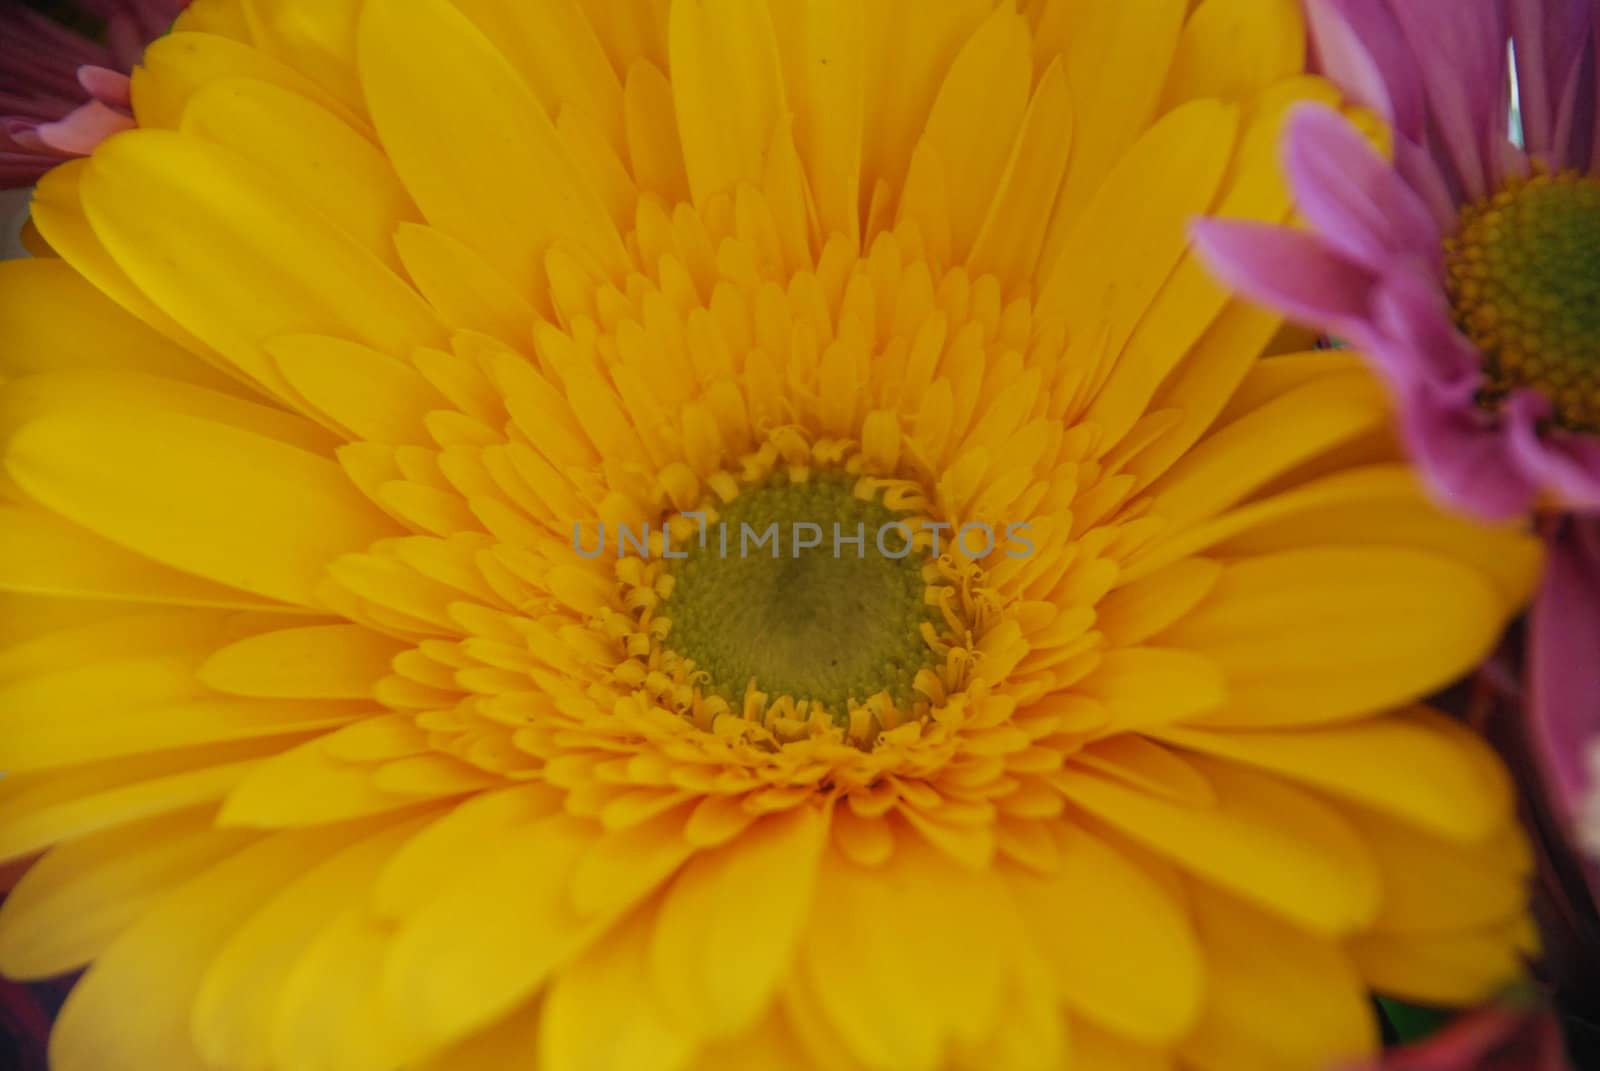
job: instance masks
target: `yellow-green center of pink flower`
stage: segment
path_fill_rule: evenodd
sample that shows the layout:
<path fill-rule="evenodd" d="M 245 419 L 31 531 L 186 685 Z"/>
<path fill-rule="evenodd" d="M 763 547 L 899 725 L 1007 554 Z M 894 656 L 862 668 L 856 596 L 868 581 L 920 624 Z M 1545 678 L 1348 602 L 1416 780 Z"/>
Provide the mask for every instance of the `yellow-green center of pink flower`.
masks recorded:
<path fill-rule="evenodd" d="M 1555 422 L 1575 431 L 1600 432 L 1600 178 L 1564 173 L 1515 181 L 1491 197 L 1463 209 L 1456 232 L 1445 243 L 1448 290 L 1457 324 L 1483 354 L 1488 381 L 1482 400 L 1491 405 L 1515 388 L 1534 388 L 1552 400 Z"/>

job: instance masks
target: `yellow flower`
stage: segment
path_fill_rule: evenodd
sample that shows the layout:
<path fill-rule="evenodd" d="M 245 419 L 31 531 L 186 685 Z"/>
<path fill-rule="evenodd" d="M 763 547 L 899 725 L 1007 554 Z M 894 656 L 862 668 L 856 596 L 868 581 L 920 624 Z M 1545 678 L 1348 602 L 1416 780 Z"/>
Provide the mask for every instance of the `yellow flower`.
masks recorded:
<path fill-rule="evenodd" d="M 197 4 L 133 78 L 139 127 L 48 176 L 34 211 L 55 258 L 2 266 L 5 644 L 0 658 L 0 857 L 43 855 L 0 913 L 0 969 L 27 978 L 90 966 L 52 1040 L 58 1070 L 827 1071 L 1314 1069 L 1375 1047 L 1367 988 L 1430 1002 L 1473 1001 L 1516 974 L 1526 868 L 1501 770 L 1469 733 L 1411 704 L 1474 664 L 1525 596 L 1537 561 L 1530 541 L 1435 513 L 1397 459 L 1380 387 L 1341 352 L 1262 357 L 1279 325 L 1211 285 L 1183 237 L 1196 213 L 1286 219 L 1273 144 L 1288 104 L 1335 94 L 1301 71 L 1305 41 L 1295 0 L 1049 0 L 783 0 L 284 0 Z M 785 549 L 719 547 L 775 526 Z M 812 522 L 829 544 L 796 557 L 789 542 Z"/>

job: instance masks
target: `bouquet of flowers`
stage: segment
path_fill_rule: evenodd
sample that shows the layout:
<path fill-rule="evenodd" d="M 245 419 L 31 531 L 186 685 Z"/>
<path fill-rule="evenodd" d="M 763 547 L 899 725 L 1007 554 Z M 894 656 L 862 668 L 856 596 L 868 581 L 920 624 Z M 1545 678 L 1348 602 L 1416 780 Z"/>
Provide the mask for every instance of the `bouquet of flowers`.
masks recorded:
<path fill-rule="evenodd" d="M 0 279 L 0 868 L 0 1064 L 69 1071 L 1579 1071 L 1600 1062 L 1600 0 L 0 0 L 0 182 L 29 190 Z"/>

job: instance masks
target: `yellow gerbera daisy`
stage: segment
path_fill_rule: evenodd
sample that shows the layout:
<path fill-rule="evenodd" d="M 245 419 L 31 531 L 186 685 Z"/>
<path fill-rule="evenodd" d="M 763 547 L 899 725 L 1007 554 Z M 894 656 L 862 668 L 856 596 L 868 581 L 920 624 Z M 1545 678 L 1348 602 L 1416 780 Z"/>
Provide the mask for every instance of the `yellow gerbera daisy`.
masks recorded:
<path fill-rule="evenodd" d="M 1285 219 L 1273 144 L 1288 104 L 1335 94 L 1307 75 L 1296 0 L 793 0 L 259 0 L 196 4 L 132 78 L 138 125 L 47 177 L 34 211 L 55 257 L 2 266 L 5 646 L 0 659 L 0 857 L 42 856 L 0 913 L 0 969 L 27 978 L 92 965 L 64 1008 L 52 1045 L 58 1071 L 543 1068 L 558 1071 L 1313 1069 L 1375 1047 L 1368 988 L 1429 1002 L 1472 1001 L 1516 974 L 1525 869 L 1502 772 L 1474 737 L 1412 703 L 1479 659 L 1530 587 L 1532 544 L 1435 513 L 1396 458 L 1381 388 L 1341 352 L 1261 357 L 1278 324 L 1211 285 L 1183 238 L 1196 213 Z"/>

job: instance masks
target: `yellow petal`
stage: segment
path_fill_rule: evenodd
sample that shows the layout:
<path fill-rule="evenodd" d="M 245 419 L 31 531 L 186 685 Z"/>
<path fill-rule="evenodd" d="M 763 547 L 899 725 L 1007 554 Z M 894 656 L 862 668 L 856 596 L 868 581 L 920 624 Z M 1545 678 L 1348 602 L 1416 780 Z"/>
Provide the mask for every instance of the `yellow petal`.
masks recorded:
<path fill-rule="evenodd" d="M 450 1042 L 486 1026 L 533 995 L 556 967 L 590 943 L 605 927 L 579 919 L 565 901 L 569 873 L 592 834 L 588 826 L 562 815 L 508 833 L 499 840 L 495 854 L 459 871 L 446 888 L 407 919 L 394 942 L 384 973 L 383 990 L 390 1011 L 434 1043 Z"/>
<path fill-rule="evenodd" d="M 365 113 L 355 62 L 355 31 L 362 0 L 327 0 L 310 7 L 292 0 L 248 0 L 248 20 L 251 38 L 259 49 L 289 64 L 353 112 Z"/>
<path fill-rule="evenodd" d="M 1420 698 L 1461 675 L 1490 650 L 1504 622 L 1504 604 L 1482 574 L 1447 557 L 1394 547 L 1340 547 L 1302 549 L 1233 562 L 1201 607 L 1159 637 L 1161 644 L 1187 648 L 1215 660 L 1228 676 L 1229 700 L 1200 719 L 1208 724 L 1258 727 L 1315 723 L 1354 717 Z M 1305 607 L 1317 607 L 1314 617 L 1304 614 Z"/>
<path fill-rule="evenodd" d="M 253 1069 L 269 1067 L 276 1008 L 289 975 L 316 936 L 347 906 L 364 903 L 379 870 L 417 829 L 414 821 L 385 828 L 364 827 L 345 833 L 348 840 L 303 873 L 292 874 L 262 901 L 248 919 L 219 947 L 201 976 L 193 1009 L 194 1039 L 199 1052 L 214 1065 Z"/>
<path fill-rule="evenodd" d="M 281 741 L 247 741 L 128 757 L 41 773 L 11 774 L 0 780 L 0 859 L 10 860 L 31 854 L 53 843 L 126 823 L 219 799 L 265 755 L 284 746 Z"/>
<path fill-rule="evenodd" d="M 385 443 L 428 443 L 424 420 L 429 411 L 446 407 L 446 403 L 411 366 L 387 354 L 345 340 L 323 335 L 286 335 L 265 340 L 263 345 L 283 379 L 313 410 L 347 431 L 350 437 Z"/>
<path fill-rule="evenodd" d="M 416 212 L 387 159 L 371 141 L 333 114 L 303 96 L 268 82 L 233 78 L 210 82 L 189 100 L 179 125 L 180 132 L 225 147 L 275 181 L 282 202 L 310 211 L 357 242 L 391 267 L 399 267 L 392 240 L 395 229 L 402 220 L 416 219 Z"/>
<path fill-rule="evenodd" d="M 67 369 L 97 369 L 131 371 L 181 380 L 214 390 L 237 393 L 239 385 L 119 307 L 64 260 L 28 258 L 0 262 L 0 371 L 8 377 Z M 71 330 L 61 330 L 63 324 L 71 324 Z"/>
<path fill-rule="evenodd" d="M 493 267 L 467 245 L 443 231 L 413 223 L 401 223 L 393 238 L 408 275 L 445 321 L 453 326 L 485 333 L 514 348 L 527 349 L 531 344 L 535 315 L 533 298 L 517 291 Z"/>
<path fill-rule="evenodd" d="M 1192 719 L 1218 707 L 1224 701 L 1226 686 L 1223 671 L 1214 661 L 1186 650 L 1160 647 L 1131 647 L 1108 652 L 1093 672 L 1076 687 L 1085 695 L 1099 701 L 1111 715 L 1111 728 L 1117 730 L 1137 729 Z"/>
<path fill-rule="evenodd" d="M 1150 509 L 1179 531 L 1225 508 L 1297 464 L 1304 462 L 1381 425 L 1387 418 L 1382 387 L 1365 372 L 1352 372 L 1320 379 L 1274 399 L 1210 434 L 1179 460 L 1153 488 L 1155 499 Z"/>
<path fill-rule="evenodd" d="M 1031 278 L 1044 243 L 1045 230 L 1038 222 L 1056 201 L 1069 156 L 1071 145 L 1072 104 L 1067 77 L 1060 65 L 1051 65 L 1035 89 L 996 192 L 972 244 L 969 265 L 975 273 L 991 272 L 1012 287 Z"/>
<path fill-rule="evenodd" d="M 81 598 L 100 598 L 141 603 L 238 608 L 271 609 L 282 604 L 196 577 L 143 558 L 37 507 L 0 505 L 0 589 Z"/>
<path fill-rule="evenodd" d="M 163 896 L 154 908 L 115 941 L 74 988 L 60 1014 L 51 1037 L 51 1066 L 68 1071 L 146 1071 L 154 1066 L 175 1071 L 204 1071 L 205 1065 L 191 1040 L 189 1016 L 203 973 L 224 941 L 258 908 L 262 898 L 280 886 L 284 876 L 307 868 L 337 848 L 350 831 L 330 827 L 271 836 L 239 851 L 205 873 Z"/>
<path fill-rule="evenodd" d="M 406 645 L 357 625 L 325 625 L 268 632 L 233 643 L 210 656 L 197 670 L 198 680 L 219 691 L 244 696 L 310 698 L 369 698 L 377 681 L 390 672 L 390 662 Z"/>
<path fill-rule="evenodd" d="M 1508 610 L 1520 609 L 1528 600 L 1541 567 L 1540 543 L 1518 524 L 1490 527 L 1472 518 L 1446 512 L 1428 500 L 1410 466 L 1395 464 L 1350 469 L 1223 515 L 1189 537 L 1216 542 L 1218 553 L 1228 556 L 1268 553 L 1319 542 L 1346 545 L 1384 544 L 1425 549 L 1478 569 L 1499 590 Z"/>
<path fill-rule="evenodd" d="M 113 257 L 88 221 L 82 199 L 82 182 L 90 166 L 87 159 L 67 161 L 44 176 L 34 190 L 29 215 L 54 252 L 127 312 L 232 378 L 248 383 L 249 377 L 187 331 L 143 293 Z"/>
<path fill-rule="evenodd" d="M 379 914 L 397 921 L 415 912 L 451 883 L 456 875 L 497 850 L 502 835 L 554 811 L 561 801 L 549 785 L 535 784 L 482 793 L 462 802 L 409 841 L 384 870 L 373 892 L 372 905 Z"/>
<path fill-rule="evenodd" d="M 652 910 L 640 909 L 585 952 L 555 979 L 545 999 L 539 1043 L 541 1066 L 553 1071 L 674 1071 L 689 1066 L 694 1050 L 692 1030 L 666 1009 L 649 983 Z"/>
<path fill-rule="evenodd" d="M 786 108 L 780 58 L 767 5 L 717 0 L 672 5 L 670 27 L 670 66 L 676 116 L 689 185 L 696 203 L 704 203 L 712 194 L 731 192 L 740 181 L 759 184 L 764 174 L 764 157 L 770 138 Z"/>
<path fill-rule="evenodd" d="M 1246 1067 L 1263 1071 L 1294 1071 L 1362 1061 L 1379 1048 L 1377 1024 L 1361 978 L 1351 960 L 1338 945 L 1292 927 L 1199 884 L 1191 887 L 1196 920 L 1206 950 L 1206 1007 L 1198 1028 L 1183 1048 L 1184 1059 L 1207 1071 L 1236 1071 Z"/>
<path fill-rule="evenodd" d="M 1053 970 L 1056 990 L 1077 1014 L 1123 1037 L 1157 1045 L 1172 1043 L 1187 1034 L 1198 1016 L 1204 987 L 1200 950 L 1185 904 L 1138 864 L 1098 837 L 1067 823 L 1054 830 L 1061 841 L 1061 867 L 1049 875 L 1017 874 L 1008 880 L 1030 935 Z"/>
<path fill-rule="evenodd" d="M 344 336 L 381 350 L 401 353 L 439 340 L 439 325 L 425 303 L 370 251 L 305 210 L 284 202 L 274 180 L 224 151 L 195 138 L 163 130 L 139 130 L 109 141 L 94 156 L 83 184 L 84 205 L 96 232 L 127 275 L 162 309 L 257 380 L 270 387 L 281 383 L 260 345 L 265 338 L 297 331 Z"/>
<path fill-rule="evenodd" d="M 867 78 L 866 11 L 852 0 L 827 0 L 809 5 L 772 5 L 779 47 L 784 50 L 785 73 L 793 114 L 795 146 L 804 164 L 822 235 L 841 234 L 856 248 L 860 240 L 860 193 Z"/>
<path fill-rule="evenodd" d="M 862 870 L 830 851 L 824 854 L 816 896 L 818 904 L 800 948 L 798 969 L 808 994 L 837 1035 L 863 1064 L 873 1067 L 935 1068 L 946 1048 L 957 1041 L 976 1042 L 988 1037 L 1004 988 L 1008 958 L 1017 952 L 1008 938 L 1021 940 L 1013 919 L 995 916 L 993 905 L 1004 900 L 1005 890 L 994 873 L 965 871 L 914 836 L 897 845 L 894 857 L 881 867 Z M 882 994 L 916 993 L 915 1005 L 897 1014 L 885 1014 Z M 965 920 L 961 927 L 947 924 L 953 917 Z"/>
<path fill-rule="evenodd" d="M 251 841 L 248 835 L 218 831 L 211 826 L 212 808 L 206 807 L 159 816 L 96 833 L 57 847 L 30 868 L 0 907 L 0 969 L 13 978 L 45 978 L 85 966 L 165 893 Z"/>
<path fill-rule="evenodd" d="M 1367 983 L 1380 993 L 1407 1001 L 1434 1006 L 1471 1006 L 1484 1002 L 1519 980 L 1525 974 L 1520 936 L 1524 922 L 1520 919 L 1477 929 L 1439 934 L 1372 934 L 1353 940 L 1349 950 Z"/>
<path fill-rule="evenodd" d="M 1078 1071 L 1171 1071 L 1174 1066 L 1173 1059 L 1167 1050 L 1140 1045 L 1116 1034 L 1105 1031 L 1086 1021 L 1074 1020 L 1070 1032 L 1072 1042 L 1069 1066 Z"/>
<path fill-rule="evenodd" d="M 1207 809 L 1146 793 L 1087 770 L 1072 770 L 1054 782 L 1078 805 L 1187 870 L 1304 927 L 1323 934 L 1345 934 L 1370 925 L 1382 900 L 1376 863 L 1356 831 L 1335 812 L 1307 794 L 1277 780 L 1232 765 L 1196 757 L 1190 760 L 1211 782 L 1218 801 Z"/>
<path fill-rule="evenodd" d="M 1186 222 L 1209 204 L 1233 152 L 1240 119 L 1234 107 L 1200 100 L 1175 111 L 1145 132 L 1118 164 L 1066 240 L 1069 251 L 1045 276 L 1039 304 L 1050 311 L 1061 310 L 1070 338 L 1103 339 L 1109 354 L 1118 356 L 1113 379 L 1091 409 L 1091 419 L 1107 424 L 1109 440 L 1120 438 L 1140 414 L 1142 397 L 1133 388 L 1146 378 L 1158 382 L 1175 354 L 1123 348 L 1163 285 L 1188 251 Z M 1074 162 L 1082 145 L 1075 142 Z"/>
<path fill-rule="evenodd" d="M 1197 7 L 1184 26 L 1164 90 L 1164 107 L 1203 96 L 1237 99 L 1250 96 L 1303 70 L 1306 54 L 1306 26 L 1300 7 L 1294 0 L 1206 0 Z"/>
<path fill-rule="evenodd" d="M 1446 842 L 1395 823 L 1384 816 L 1355 812 L 1350 815 L 1374 853 L 1383 874 L 1384 902 L 1374 927 L 1380 933 L 1414 935 L 1443 935 L 1493 927 L 1519 918 L 1527 901 L 1526 845 L 1508 813 L 1505 824 L 1492 835 L 1469 844 Z"/>
<path fill-rule="evenodd" d="M 724 847 L 694 857 L 666 890 L 649 955 L 656 987 L 674 1023 L 701 1036 L 726 1036 L 751 1025 L 758 1019 L 782 981 L 811 902 L 827 824 L 815 809 L 801 808 L 786 814 L 769 817 Z"/>
<path fill-rule="evenodd" d="M 337 731 L 283 750 L 255 766 L 228 794 L 218 820 L 223 825 L 260 828 L 285 828 L 344 820 L 398 810 L 429 799 L 463 794 L 475 786 L 440 785 L 435 789 L 415 792 L 388 789 L 380 781 L 383 766 L 338 757 L 340 739 Z M 362 721 L 346 726 L 351 732 L 362 732 Z"/>
<path fill-rule="evenodd" d="M 134 112 L 141 127 L 177 129 L 185 109 L 195 93 L 212 82 L 226 78 L 245 78 L 271 83 L 302 96 L 359 125 L 362 121 L 359 111 L 324 90 L 305 75 L 265 52 L 246 43 L 253 35 L 238 38 L 198 28 L 168 34 L 152 42 L 144 52 L 140 66 L 134 70 L 130 89 Z"/>
<path fill-rule="evenodd" d="M 1442 836 L 1461 841 L 1478 840 L 1499 828 L 1509 815 L 1511 802 L 1508 782 L 1484 774 L 1495 765 L 1484 743 L 1459 728 L 1418 712 L 1348 725 L 1278 731 L 1216 732 L 1173 726 L 1154 729 L 1155 735 L 1189 749 L 1217 755 L 1289 777 L 1334 796 L 1347 799 Z"/>
<path fill-rule="evenodd" d="M 1115 4 L 1064 2 L 1058 4 L 1066 20 L 1065 68 L 1071 83 L 1076 122 L 1073 157 L 1046 249 L 1046 265 L 1059 255 L 1079 256 L 1079 249 L 1064 238 L 1073 223 L 1091 212 L 1088 202 L 1129 147 L 1150 124 L 1182 26 L 1188 0 L 1136 0 Z"/>
<path fill-rule="evenodd" d="M 26 426 L 14 439 L 6 462 L 10 476 L 36 500 L 110 540 L 191 573 L 294 604 L 311 605 L 312 588 L 326 564 L 340 553 L 359 549 L 392 532 L 388 522 L 358 495 L 334 462 L 239 429 L 186 416 L 148 411 L 83 415 L 65 409 Z"/>
<path fill-rule="evenodd" d="M 410 194 L 430 224 L 466 243 L 492 264 L 514 288 L 524 293 L 538 292 L 539 261 L 548 243 L 559 238 L 573 242 L 610 274 L 619 274 L 627 260 L 622 242 L 604 206 L 570 160 L 551 120 L 503 54 L 461 13 L 442 0 L 384 0 L 366 5 L 360 27 L 361 77 L 380 140 Z M 421 54 L 430 57 L 426 66 L 414 62 Z M 449 94 L 437 92 L 440 83 L 451 86 Z"/>
<path fill-rule="evenodd" d="M 970 251 L 1003 179 L 1028 103 L 1031 75 L 1027 26 L 1021 15 L 1000 7 L 970 36 L 948 70 L 927 119 L 923 138 L 946 166 L 943 185 L 947 199 L 951 239 L 957 254 Z"/>

